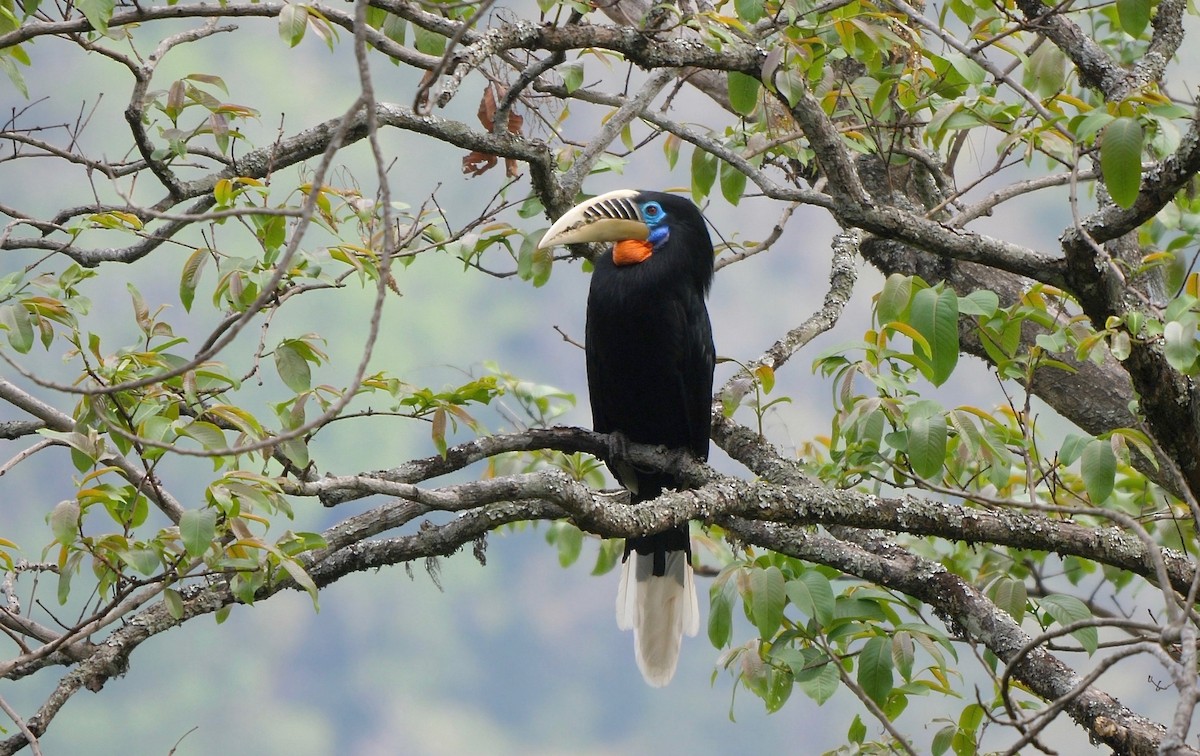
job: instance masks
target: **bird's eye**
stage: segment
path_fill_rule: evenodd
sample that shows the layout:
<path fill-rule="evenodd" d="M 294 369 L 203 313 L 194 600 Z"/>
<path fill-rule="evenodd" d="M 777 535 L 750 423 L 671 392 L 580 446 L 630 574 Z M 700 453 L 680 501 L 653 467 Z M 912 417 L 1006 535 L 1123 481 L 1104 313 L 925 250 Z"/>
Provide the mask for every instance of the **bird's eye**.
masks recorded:
<path fill-rule="evenodd" d="M 658 217 L 662 211 L 660 207 L 657 204 L 651 203 L 646 205 L 643 209 L 644 214 L 647 219 L 653 219 Z"/>

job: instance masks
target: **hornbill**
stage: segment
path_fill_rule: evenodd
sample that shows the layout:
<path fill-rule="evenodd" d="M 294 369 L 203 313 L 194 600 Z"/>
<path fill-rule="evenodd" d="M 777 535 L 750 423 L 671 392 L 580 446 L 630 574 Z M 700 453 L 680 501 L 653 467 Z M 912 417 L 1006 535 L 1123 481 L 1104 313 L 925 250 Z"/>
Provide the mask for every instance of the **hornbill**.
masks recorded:
<path fill-rule="evenodd" d="M 585 337 L 586 364 L 594 431 L 611 435 L 615 450 L 625 441 L 687 449 L 702 461 L 708 457 L 715 353 L 705 299 L 714 275 L 714 251 L 702 214 L 690 200 L 662 192 L 618 190 L 589 199 L 565 213 L 546 233 L 538 247 L 587 242 L 615 242 L 611 250 L 595 259 L 588 298 Z M 617 623 L 622 630 L 633 629 L 637 663 L 646 681 L 656 688 L 667 684 L 675 672 L 683 632 L 694 636 L 700 627 L 687 523 L 675 528 L 626 541 L 616 605 Z M 610 453 L 608 467 L 637 503 L 654 499 L 665 490 L 681 488 L 683 483 L 670 474 L 637 468 L 618 456 Z"/>

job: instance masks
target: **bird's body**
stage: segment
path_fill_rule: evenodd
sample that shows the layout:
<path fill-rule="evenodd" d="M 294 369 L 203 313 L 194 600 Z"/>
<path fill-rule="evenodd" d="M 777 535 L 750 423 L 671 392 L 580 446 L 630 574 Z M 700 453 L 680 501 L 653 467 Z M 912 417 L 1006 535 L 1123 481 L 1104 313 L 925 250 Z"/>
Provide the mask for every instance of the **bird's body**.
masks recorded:
<path fill-rule="evenodd" d="M 711 400 L 715 357 L 709 319 L 704 300 L 713 276 L 713 248 L 701 214 L 692 202 L 678 196 L 654 192 L 622 190 L 589 200 L 562 217 L 541 244 L 598 240 L 616 241 L 613 249 L 595 260 L 587 307 L 586 344 L 587 373 L 594 429 L 636 442 L 686 449 L 700 459 L 707 459 L 711 426 Z M 634 630 L 637 662 L 649 684 L 664 686 L 674 674 L 682 635 L 698 632 L 699 616 L 690 562 L 690 541 L 686 524 L 670 530 L 627 540 L 617 603 L 618 626 Z M 609 459 L 609 467 L 637 504 L 684 485 L 670 474 L 638 469 L 623 460 Z"/>

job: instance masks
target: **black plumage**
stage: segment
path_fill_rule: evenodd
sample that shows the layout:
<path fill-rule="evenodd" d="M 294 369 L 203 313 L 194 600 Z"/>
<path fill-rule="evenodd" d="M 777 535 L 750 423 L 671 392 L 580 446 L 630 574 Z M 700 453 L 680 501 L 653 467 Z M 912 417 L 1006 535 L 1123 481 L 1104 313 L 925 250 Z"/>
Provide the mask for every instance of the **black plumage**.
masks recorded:
<path fill-rule="evenodd" d="M 657 192 L 639 192 L 638 203 L 658 202 L 667 234 L 657 244 L 651 238 L 652 252 L 643 262 L 615 265 L 611 250 L 595 260 L 587 304 L 586 349 L 588 383 L 594 430 L 604 433 L 619 432 L 630 441 L 689 449 L 697 458 L 708 459 L 713 378 L 715 358 L 710 322 L 704 300 L 713 277 L 713 248 L 699 210 L 688 199 Z M 614 476 L 633 493 L 634 502 L 651 500 L 667 489 L 680 489 L 680 483 L 665 473 L 613 469 Z M 674 531 L 628 540 L 626 548 L 657 555 L 654 574 L 662 574 L 661 560 L 664 548 L 688 548 L 686 527 Z"/>
<path fill-rule="evenodd" d="M 660 192 L 619 190 L 581 204 L 561 218 L 542 240 L 542 246 L 573 241 L 615 241 L 613 248 L 595 260 L 587 306 L 586 345 L 587 374 L 594 429 L 640 443 L 687 449 L 701 460 L 708 457 L 715 353 L 705 299 L 713 278 L 713 247 L 700 210 L 686 198 Z M 686 524 L 667 531 L 628 540 L 617 604 L 618 625 L 634 629 L 638 663 L 648 683 L 664 686 L 674 674 L 682 633 L 694 635 L 698 629 L 698 612 L 690 560 L 690 541 Z M 681 488 L 683 483 L 667 473 L 638 469 L 619 459 L 608 462 L 618 481 L 631 491 L 633 503 L 654 499 L 664 491 Z"/>

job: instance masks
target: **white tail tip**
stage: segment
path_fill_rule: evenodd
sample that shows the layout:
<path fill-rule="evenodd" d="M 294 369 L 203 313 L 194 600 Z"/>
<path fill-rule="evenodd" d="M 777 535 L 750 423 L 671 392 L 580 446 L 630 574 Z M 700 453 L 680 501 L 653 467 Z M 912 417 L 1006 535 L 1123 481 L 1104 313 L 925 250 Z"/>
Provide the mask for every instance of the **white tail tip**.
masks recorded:
<path fill-rule="evenodd" d="M 684 550 L 667 553 L 665 575 L 657 576 L 652 575 L 653 555 L 632 553 L 623 565 L 616 602 L 617 626 L 623 630 L 633 629 L 636 661 L 645 681 L 651 686 L 662 687 L 668 684 L 675 673 L 683 634 L 694 637 L 699 631 L 699 612 L 692 567 Z"/>

